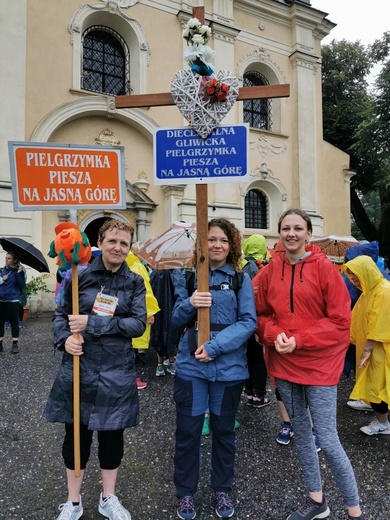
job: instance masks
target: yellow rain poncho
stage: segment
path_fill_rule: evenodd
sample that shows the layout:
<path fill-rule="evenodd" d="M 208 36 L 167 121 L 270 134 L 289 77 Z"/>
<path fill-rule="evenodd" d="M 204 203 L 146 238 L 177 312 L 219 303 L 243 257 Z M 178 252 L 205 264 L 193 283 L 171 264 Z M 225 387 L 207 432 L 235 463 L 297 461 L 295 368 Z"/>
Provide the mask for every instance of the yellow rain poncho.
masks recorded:
<path fill-rule="evenodd" d="M 356 400 L 361 399 L 367 402 L 379 403 L 383 402 L 390 403 L 390 321 L 389 317 L 390 301 L 390 282 L 385 279 L 371 257 L 362 254 L 344 265 L 344 271 L 348 269 L 357 276 L 362 287 L 362 293 L 352 311 L 351 336 L 351 343 L 356 344 L 356 366 L 358 367 L 363 350 L 367 340 L 371 340 L 376 342 L 366 367 L 361 370 L 356 367 L 356 382 L 350 397 Z"/>
<path fill-rule="evenodd" d="M 151 327 L 149 322 L 151 317 L 159 311 L 160 311 L 157 300 L 154 295 L 150 284 L 148 271 L 135 254 L 130 252 L 126 259 L 126 262 L 132 272 L 141 275 L 144 280 L 146 291 L 147 324 L 145 332 L 141 337 L 133 338 L 132 343 L 134 348 L 142 350 L 149 347 Z"/>

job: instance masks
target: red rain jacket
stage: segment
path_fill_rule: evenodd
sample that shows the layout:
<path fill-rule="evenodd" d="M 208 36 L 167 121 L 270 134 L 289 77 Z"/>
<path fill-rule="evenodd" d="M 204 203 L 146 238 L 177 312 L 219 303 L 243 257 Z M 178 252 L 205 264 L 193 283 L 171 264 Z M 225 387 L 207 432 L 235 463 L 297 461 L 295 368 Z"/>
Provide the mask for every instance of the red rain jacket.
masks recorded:
<path fill-rule="evenodd" d="M 351 301 L 346 285 L 340 273 L 316 245 L 310 245 L 305 248 L 313 253 L 293 266 L 286 258 L 284 253 L 275 255 L 268 265 L 264 267 L 252 281 L 255 292 L 255 300 L 258 317 L 258 327 L 257 332 L 265 349 L 267 368 L 271 377 L 306 385 L 330 386 L 338 383 L 343 369 L 345 356 L 350 340 Z M 280 354 L 275 350 L 274 341 L 280 332 L 285 332 L 288 337 L 295 336 L 297 347 L 291 354 Z"/>

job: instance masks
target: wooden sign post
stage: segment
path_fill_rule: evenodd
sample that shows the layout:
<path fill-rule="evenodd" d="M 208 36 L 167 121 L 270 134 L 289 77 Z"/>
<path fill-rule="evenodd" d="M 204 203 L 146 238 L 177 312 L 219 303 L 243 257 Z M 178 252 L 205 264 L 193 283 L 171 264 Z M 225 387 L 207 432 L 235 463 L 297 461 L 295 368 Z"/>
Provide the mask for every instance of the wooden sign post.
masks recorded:
<path fill-rule="evenodd" d="M 208 199 L 207 184 L 196 184 L 196 210 L 197 248 L 197 269 L 198 291 L 207 292 L 209 288 L 208 233 Z M 146 95 L 130 95 L 118 96 L 114 99 L 116 108 L 133 108 L 175 105 L 170 93 L 157 93 Z M 236 100 L 241 100 L 288 97 L 290 94 L 290 89 L 288 84 L 283 84 L 279 85 L 268 85 L 253 87 L 243 87 L 239 89 L 239 94 Z M 210 340 L 210 314 L 208 308 L 200 308 L 198 311 L 198 346 L 199 346 Z M 193 7 L 192 12 L 193 17 L 198 19 L 203 25 L 205 21 L 204 14 L 204 7 Z"/>

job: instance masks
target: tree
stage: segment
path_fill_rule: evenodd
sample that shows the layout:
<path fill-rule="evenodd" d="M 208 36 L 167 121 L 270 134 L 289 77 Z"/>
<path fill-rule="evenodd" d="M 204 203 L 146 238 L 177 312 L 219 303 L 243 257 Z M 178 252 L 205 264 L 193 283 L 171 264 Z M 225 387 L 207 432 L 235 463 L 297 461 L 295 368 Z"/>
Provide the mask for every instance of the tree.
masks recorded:
<path fill-rule="evenodd" d="M 360 42 L 333 41 L 322 49 L 323 61 L 322 75 L 323 89 L 323 108 L 324 138 L 350 155 L 350 168 L 355 170 L 357 174 L 353 179 L 351 185 L 351 211 L 356 223 L 364 237 L 370 241 L 379 240 L 382 255 L 390 254 L 390 237 L 388 230 L 390 219 L 390 202 L 389 141 L 390 71 L 390 33 L 386 32 L 384 37 L 366 49 Z M 370 93 L 366 78 L 373 64 L 384 61 L 382 70 L 376 81 L 374 90 Z M 380 199 L 380 220 L 379 225 L 373 218 L 372 212 L 365 210 L 368 206 L 364 199 L 369 193 L 374 201 Z"/>

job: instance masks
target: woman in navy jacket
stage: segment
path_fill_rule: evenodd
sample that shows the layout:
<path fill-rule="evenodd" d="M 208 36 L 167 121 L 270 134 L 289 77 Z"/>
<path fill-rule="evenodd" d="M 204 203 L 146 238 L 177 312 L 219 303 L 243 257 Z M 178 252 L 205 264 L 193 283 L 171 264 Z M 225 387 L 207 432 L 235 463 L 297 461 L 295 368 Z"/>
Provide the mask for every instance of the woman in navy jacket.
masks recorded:
<path fill-rule="evenodd" d="M 8 252 L 5 258 L 6 264 L 1 271 L 0 278 L 0 352 L 3 352 L 3 342 L 5 321 L 9 321 L 11 329 L 13 343 L 11 352 L 16 355 L 19 351 L 18 345 L 19 331 L 19 318 L 20 296 L 25 286 L 25 275 L 22 267 L 14 253 Z"/>
<path fill-rule="evenodd" d="M 63 353 L 62 363 L 48 399 L 43 415 L 50 422 L 65 423 L 65 436 L 62 449 L 62 453 L 66 469 L 68 488 L 68 500 L 58 508 L 62 511 L 56 520 L 77 520 L 84 515 L 80 492 L 85 469 L 90 456 L 93 432 L 97 430 L 98 454 L 101 472 L 102 491 L 98 505 L 99 512 L 105 517 L 131 520 L 131 515 L 122 505 L 116 495 L 115 490 L 118 471 L 124 454 L 124 429 L 138 425 L 139 406 L 136 382 L 135 358 L 131 339 L 140 336 L 145 332 L 146 320 L 145 285 L 141 276 L 130 271 L 125 261 L 130 250 L 134 229 L 130 223 L 113 219 L 105 221 L 99 231 L 98 246 L 102 253 L 88 267 L 79 273 L 78 284 L 79 314 L 72 315 L 72 284 L 67 284 L 63 298 L 55 313 L 53 320 L 54 346 Z M 80 447 L 81 473 L 79 477 L 75 476 L 73 416 L 73 356 L 80 356 Z M 99 304 L 105 300 L 106 306 Z"/>
<path fill-rule="evenodd" d="M 209 273 L 209 292 L 189 291 L 184 272 L 176 287 L 176 302 L 172 314 L 172 326 L 185 331 L 181 336 L 176 359 L 176 374 L 174 392 L 177 413 L 176 440 L 174 463 L 174 480 L 178 501 L 177 516 L 184 520 L 194 519 L 196 514 L 193 496 L 196 492 L 199 474 L 201 433 L 206 409 L 210 408 L 210 424 L 212 432 L 211 486 L 215 493 L 217 517 L 228 518 L 234 514 L 234 506 L 230 495 L 234 477 L 235 439 L 234 422 L 245 380 L 248 376 L 245 346 L 247 340 L 256 330 L 256 316 L 251 278 L 245 273 L 237 273 L 241 255 L 241 238 L 238 229 L 225 218 L 211 220 L 208 225 Z M 210 308 L 210 340 L 197 348 L 196 320 L 198 307 Z"/>

